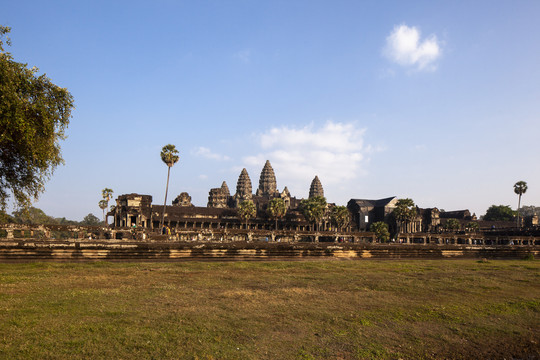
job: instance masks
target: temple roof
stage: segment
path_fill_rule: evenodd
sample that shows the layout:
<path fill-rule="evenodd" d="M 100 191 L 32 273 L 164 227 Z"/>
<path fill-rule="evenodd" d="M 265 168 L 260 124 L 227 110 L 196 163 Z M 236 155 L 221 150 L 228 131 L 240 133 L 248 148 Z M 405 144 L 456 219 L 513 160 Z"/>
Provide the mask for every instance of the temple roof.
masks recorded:
<path fill-rule="evenodd" d="M 360 207 L 382 207 L 387 206 L 390 202 L 396 198 L 394 195 L 393 197 L 389 197 L 387 198 L 374 200 L 364 199 L 352 199 L 348 202 L 348 206 L 349 205 L 353 203 Z"/>

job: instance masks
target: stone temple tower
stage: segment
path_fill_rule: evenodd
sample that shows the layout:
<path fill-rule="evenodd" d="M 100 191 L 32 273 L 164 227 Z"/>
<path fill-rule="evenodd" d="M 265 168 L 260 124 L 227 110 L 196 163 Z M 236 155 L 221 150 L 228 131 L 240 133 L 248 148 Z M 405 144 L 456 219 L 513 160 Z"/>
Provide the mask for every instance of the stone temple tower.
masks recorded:
<path fill-rule="evenodd" d="M 277 186 L 275 174 L 273 169 L 268 159 L 263 168 L 260 176 L 259 185 L 258 189 L 256 193 L 257 196 L 272 196 L 276 195 L 277 191 Z"/>
<path fill-rule="evenodd" d="M 220 188 L 214 188 L 210 190 L 208 200 L 208 207 L 215 208 L 226 208 L 230 197 L 229 188 L 224 180 Z"/>
<path fill-rule="evenodd" d="M 244 168 L 239 176 L 236 189 L 236 193 L 234 197 L 235 202 L 237 207 L 243 200 L 250 200 L 252 197 L 252 186 L 250 178 L 246 169 Z"/>
<path fill-rule="evenodd" d="M 320 196 L 324 197 L 324 191 L 321 183 L 318 177 L 316 175 L 311 184 L 309 194 L 309 198 L 312 198 L 316 196 Z"/>

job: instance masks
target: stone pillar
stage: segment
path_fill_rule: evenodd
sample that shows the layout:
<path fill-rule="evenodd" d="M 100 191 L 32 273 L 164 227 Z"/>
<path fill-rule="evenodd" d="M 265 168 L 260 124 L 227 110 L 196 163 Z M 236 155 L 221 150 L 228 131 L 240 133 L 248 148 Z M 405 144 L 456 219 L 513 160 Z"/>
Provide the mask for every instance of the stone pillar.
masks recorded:
<path fill-rule="evenodd" d="M 12 239 L 14 238 L 14 234 L 13 229 L 9 228 L 7 230 L 6 228 L 7 234 L 7 239 Z"/>

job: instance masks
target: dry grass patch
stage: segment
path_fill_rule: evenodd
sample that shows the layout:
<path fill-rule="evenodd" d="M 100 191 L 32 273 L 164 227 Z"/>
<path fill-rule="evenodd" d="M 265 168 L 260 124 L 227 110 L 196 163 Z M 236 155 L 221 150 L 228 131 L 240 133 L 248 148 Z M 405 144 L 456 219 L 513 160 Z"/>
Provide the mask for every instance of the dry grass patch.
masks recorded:
<path fill-rule="evenodd" d="M 487 263 L 465 260 L 434 261 L 373 261 L 140 263 L 38 264 L 0 264 L 0 357 L 15 359 L 40 358 L 170 358 L 193 359 L 341 359 L 491 358 L 540 356 L 539 326 L 540 322 L 540 266 L 538 261 L 492 261 Z"/>

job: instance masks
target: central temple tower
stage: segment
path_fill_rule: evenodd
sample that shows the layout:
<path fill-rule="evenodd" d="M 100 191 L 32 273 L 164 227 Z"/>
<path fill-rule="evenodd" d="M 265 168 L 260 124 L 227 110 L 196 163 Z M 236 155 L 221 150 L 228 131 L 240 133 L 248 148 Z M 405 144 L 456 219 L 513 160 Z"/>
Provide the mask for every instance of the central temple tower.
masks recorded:
<path fill-rule="evenodd" d="M 261 173 L 259 182 L 259 186 L 256 193 L 257 196 L 275 196 L 277 193 L 277 186 L 275 174 L 273 169 L 268 159 L 263 168 Z"/>

